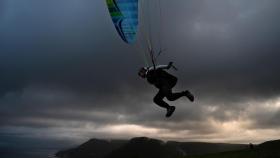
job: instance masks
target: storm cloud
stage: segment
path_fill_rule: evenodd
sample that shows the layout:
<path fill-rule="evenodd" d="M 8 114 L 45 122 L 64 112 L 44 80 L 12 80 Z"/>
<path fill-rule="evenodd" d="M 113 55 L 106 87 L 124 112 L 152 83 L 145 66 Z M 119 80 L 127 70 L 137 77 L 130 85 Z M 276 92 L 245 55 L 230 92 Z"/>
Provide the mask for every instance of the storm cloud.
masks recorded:
<path fill-rule="evenodd" d="M 1 138 L 11 133 L 22 134 L 29 137 L 39 137 L 43 136 L 56 139 L 60 138 L 82 140 L 93 137 L 108 138 L 124 138 L 143 135 L 165 139 L 182 140 L 235 142 L 258 142 L 279 137 L 280 101 L 280 92 L 279 57 L 280 23 L 278 15 L 280 14 L 280 2 L 276 0 L 265 1 L 261 0 L 188 0 L 179 0 L 175 1 L 161 0 L 162 15 L 161 26 L 156 22 L 152 23 L 152 30 L 156 32 L 162 28 L 161 40 L 163 47 L 167 49 L 160 57 L 160 63 L 165 64 L 172 60 L 180 71 L 171 71 L 180 79 L 174 91 L 189 89 L 196 95 L 196 101 L 190 104 L 185 98 L 170 104 L 178 106 L 175 114 L 169 119 L 164 118 L 165 111 L 153 104 L 152 99 L 158 91 L 137 76 L 138 67 L 144 66 L 141 55 L 137 50 L 137 45 L 126 45 L 118 36 L 112 23 L 104 1 L 50 0 L 46 1 L 30 0 L 23 1 L 9 0 L 1 0 L 0 5 L 0 120 Z M 157 17 L 158 11 L 151 11 L 143 6 L 145 13 L 141 14 L 147 18 L 147 9 L 153 21 Z M 158 35 L 152 40 L 156 45 Z"/>

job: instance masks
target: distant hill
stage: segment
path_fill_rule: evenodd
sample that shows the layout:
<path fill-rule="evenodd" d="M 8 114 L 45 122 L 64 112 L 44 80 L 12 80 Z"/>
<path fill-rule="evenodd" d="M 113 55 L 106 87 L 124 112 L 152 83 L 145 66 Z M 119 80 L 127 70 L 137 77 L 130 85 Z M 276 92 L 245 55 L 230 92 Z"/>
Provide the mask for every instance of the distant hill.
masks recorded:
<path fill-rule="evenodd" d="M 210 143 L 188 142 L 179 142 L 171 141 L 165 142 L 160 140 L 144 137 L 138 137 L 130 140 L 115 140 L 107 141 L 109 140 L 92 139 L 81 145 L 76 148 L 71 149 L 57 152 L 56 156 L 62 158 L 156 158 L 154 157 L 163 158 L 178 158 L 183 157 L 189 155 L 207 154 L 212 153 L 223 152 L 243 149 L 248 148 L 248 145 L 236 144 Z"/>
<path fill-rule="evenodd" d="M 76 148 L 66 150 L 57 152 L 56 155 L 57 157 L 64 158 L 103 158 L 111 152 L 119 148 L 128 142 L 124 140 L 106 140 L 96 139 L 92 139 L 84 143 Z"/>
<path fill-rule="evenodd" d="M 176 147 L 181 149 L 181 151 L 184 151 L 185 155 L 193 155 L 204 154 L 221 152 L 237 150 L 248 148 L 248 145 L 240 144 L 234 144 L 218 143 L 214 143 L 196 142 L 167 142 L 167 145 L 172 146 L 176 146 Z"/>
<path fill-rule="evenodd" d="M 116 150 L 110 153 L 106 158 L 171 158 L 183 156 L 184 153 L 181 151 L 175 146 L 170 146 L 160 140 L 143 137 L 139 137 L 141 138 L 134 138 L 132 139 L 127 143 L 123 146 Z"/>
<path fill-rule="evenodd" d="M 279 150 L 280 152 L 280 140 L 275 140 L 271 141 L 268 141 L 263 143 L 257 146 L 261 149 L 264 150 Z"/>
<path fill-rule="evenodd" d="M 276 140 L 272 141 L 268 141 L 258 145 L 255 145 L 253 148 L 249 149 L 249 148 L 241 150 L 225 152 L 216 153 L 199 155 L 194 156 L 187 156 L 184 158 L 280 158 L 280 140 Z"/>

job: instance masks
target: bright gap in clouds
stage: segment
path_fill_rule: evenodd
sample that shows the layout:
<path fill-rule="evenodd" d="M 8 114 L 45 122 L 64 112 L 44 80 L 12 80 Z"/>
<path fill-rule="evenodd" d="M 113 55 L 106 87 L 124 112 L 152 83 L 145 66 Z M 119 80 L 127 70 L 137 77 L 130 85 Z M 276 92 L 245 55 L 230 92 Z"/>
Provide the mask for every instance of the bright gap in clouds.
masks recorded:
<path fill-rule="evenodd" d="M 174 129 L 166 123 L 165 127 L 163 122 L 162 128 L 149 126 L 139 123 L 130 122 L 129 118 L 121 114 L 117 114 L 113 117 L 110 113 L 110 117 L 120 120 L 111 124 L 99 125 L 89 121 L 75 121 L 59 120 L 55 121 L 47 120 L 43 121 L 39 119 L 33 120 L 31 122 L 43 123 L 50 123 L 59 124 L 60 127 L 49 128 L 43 132 L 37 132 L 41 130 L 35 130 L 36 132 L 51 136 L 56 135 L 56 137 L 65 138 L 71 138 L 78 141 L 81 140 L 85 140 L 94 137 L 110 139 L 112 138 L 121 139 L 126 139 L 134 137 L 146 136 L 166 140 L 189 141 L 223 142 L 238 143 L 249 143 L 247 142 L 260 143 L 267 140 L 278 139 L 280 136 L 278 128 L 271 127 L 261 128 L 257 126 L 258 122 L 256 122 L 255 117 L 262 116 L 263 113 L 269 112 L 272 116 L 280 110 L 279 102 L 280 104 L 280 99 L 276 98 L 268 101 L 260 102 L 254 102 L 244 103 L 245 108 L 243 110 L 242 115 L 235 117 L 231 120 L 220 120 L 212 116 L 211 113 L 216 111 L 219 108 L 211 106 L 205 106 L 209 113 L 208 117 L 204 121 L 208 128 L 215 129 L 214 131 L 203 134 L 192 131 L 192 128 L 185 127 L 185 129 Z M 99 117 L 108 119 L 105 112 L 94 112 L 94 114 L 98 114 Z M 86 111 L 82 112 L 77 112 L 81 115 L 92 115 L 92 112 L 88 113 Z M 191 122 L 188 120 L 182 120 L 176 123 L 181 124 Z"/>

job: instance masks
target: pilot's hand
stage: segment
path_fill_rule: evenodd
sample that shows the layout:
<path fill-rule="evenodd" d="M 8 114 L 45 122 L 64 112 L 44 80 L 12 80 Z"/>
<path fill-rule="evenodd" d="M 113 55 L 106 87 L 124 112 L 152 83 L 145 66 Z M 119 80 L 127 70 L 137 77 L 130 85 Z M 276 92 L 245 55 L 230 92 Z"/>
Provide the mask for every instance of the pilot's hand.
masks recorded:
<path fill-rule="evenodd" d="M 173 62 L 169 62 L 168 67 L 169 68 L 171 68 L 173 66 Z"/>

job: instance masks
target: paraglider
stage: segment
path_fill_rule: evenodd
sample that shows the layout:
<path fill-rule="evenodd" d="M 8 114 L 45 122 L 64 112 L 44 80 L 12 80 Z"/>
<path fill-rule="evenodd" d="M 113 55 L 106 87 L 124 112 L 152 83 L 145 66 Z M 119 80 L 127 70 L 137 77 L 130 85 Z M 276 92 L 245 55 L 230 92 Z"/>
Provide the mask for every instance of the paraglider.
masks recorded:
<path fill-rule="evenodd" d="M 166 109 L 166 117 L 170 117 L 175 110 L 175 106 L 171 106 L 162 100 L 166 97 L 170 101 L 174 101 L 184 96 L 185 96 L 192 102 L 194 101 L 194 97 L 192 93 L 186 90 L 178 93 L 173 93 L 172 88 L 176 85 L 177 81 L 177 77 L 176 77 L 165 71 L 171 68 L 171 67 L 177 70 L 173 65 L 173 62 L 171 62 L 167 65 L 157 65 L 157 58 L 163 51 L 160 46 L 157 56 L 155 56 L 155 51 L 152 43 L 151 34 L 151 30 L 148 31 L 149 36 L 146 35 L 147 40 L 146 41 L 148 45 L 146 49 L 143 52 L 147 58 L 146 52 L 148 54 L 149 60 L 152 65 L 151 67 L 149 63 L 146 67 L 142 67 L 137 74 L 142 78 L 147 79 L 148 82 L 158 88 L 159 90 L 153 100 L 155 104 L 159 105 L 161 107 Z M 136 43 L 137 37 L 139 33 L 138 28 L 139 30 L 139 4 L 138 0 L 106 0 L 107 6 L 113 22 L 118 33 L 122 40 L 127 43 L 130 44 Z M 159 9 L 160 13 L 158 19 L 161 19 L 161 9 Z M 144 1 L 139 0 L 143 3 Z M 160 0 L 159 1 L 159 7 L 160 5 Z M 160 36 L 158 39 L 161 40 Z M 148 0 L 146 2 L 150 1 L 152 0 Z M 150 26 L 147 27 L 150 28 Z M 161 32 L 158 33 L 161 34 Z"/>
<path fill-rule="evenodd" d="M 109 11 L 113 22 L 118 33 L 123 40 L 127 43 L 132 43 L 135 41 L 138 24 L 138 0 L 106 0 Z"/>
<path fill-rule="evenodd" d="M 170 101 L 174 101 L 184 96 L 186 96 L 192 103 L 194 100 L 194 96 L 188 90 L 180 92 L 174 93 L 173 94 L 172 89 L 176 84 L 178 79 L 164 70 L 165 69 L 167 70 L 171 68 L 173 63 L 171 62 L 167 65 L 159 65 L 155 67 L 157 68 L 151 67 L 144 67 L 139 70 L 138 75 L 143 78 L 145 79 L 146 78 L 149 83 L 153 85 L 160 90 L 158 92 L 156 95 L 153 100 L 155 104 L 159 105 L 161 107 L 166 109 L 166 117 L 170 117 L 173 113 L 175 110 L 175 106 L 171 106 L 162 99 L 165 97 Z"/>

